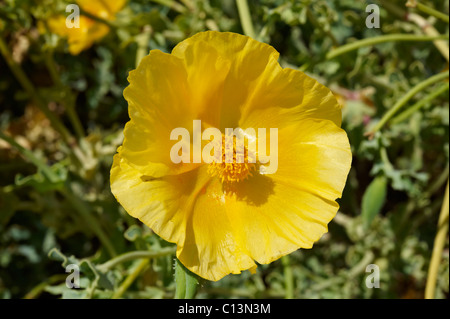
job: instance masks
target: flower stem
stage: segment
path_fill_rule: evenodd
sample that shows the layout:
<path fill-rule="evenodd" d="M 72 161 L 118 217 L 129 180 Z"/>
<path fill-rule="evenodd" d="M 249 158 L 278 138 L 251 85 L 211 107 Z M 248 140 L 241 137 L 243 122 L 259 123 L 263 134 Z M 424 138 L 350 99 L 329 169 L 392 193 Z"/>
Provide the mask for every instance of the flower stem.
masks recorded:
<path fill-rule="evenodd" d="M 99 239 L 109 254 L 109 255 L 113 257 L 117 255 L 114 246 L 106 234 L 96 218 L 94 217 L 93 212 L 87 204 L 82 200 L 71 192 L 65 189 L 59 191 L 72 205 L 72 206 L 82 217 L 88 226 L 91 230 Z"/>
<path fill-rule="evenodd" d="M 372 130 L 364 135 L 372 136 L 385 125 L 396 112 L 404 105 L 416 94 L 428 86 L 440 81 L 449 77 L 449 71 L 437 74 L 421 82 L 415 86 L 409 91 L 399 100 L 397 102 L 393 107 L 388 110 L 382 118 Z"/>
<path fill-rule="evenodd" d="M 403 34 L 392 34 L 388 35 L 384 35 L 365 39 L 360 40 L 344 45 L 332 50 L 326 55 L 326 59 L 329 60 L 341 55 L 363 47 L 369 46 L 381 43 L 397 41 L 432 41 L 442 39 L 449 39 L 449 35 L 435 35 L 431 36 L 427 35 Z"/>
<path fill-rule="evenodd" d="M 175 273 L 176 288 L 175 295 L 175 299 L 193 299 L 197 291 L 198 280 L 196 276 L 182 265 L 180 261 L 176 258 Z"/>
<path fill-rule="evenodd" d="M 71 96 L 62 101 L 65 108 L 70 121 L 76 134 L 79 139 L 83 138 L 85 136 L 83 127 L 77 113 L 76 113 L 74 104 L 74 100 Z M 64 86 L 61 80 L 54 61 L 53 56 L 53 52 L 47 52 L 45 58 L 45 63 L 48 69 L 53 82 L 58 87 L 62 89 Z M 65 90 L 60 90 L 63 92 L 68 92 Z"/>
<path fill-rule="evenodd" d="M 379 0 L 379 1 L 383 8 L 390 12 L 398 17 L 407 21 L 413 22 L 421 28 L 426 35 L 431 36 L 435 36 L 440 34 L 426 19 L 419 15 L 415 13 L 411 13 L 406 11 L 403 7 L 398 6 L 390 0 Z M 435 46 L 440 52 L 443 57 L 449 62 L 449 50 L 448 45 L 445 41 L 441 40 L 434 40 L 433 42 Z"/>
<path fill-rule="evenodd" d="M 280 258 L 283 266 L 285 283 L 285 288 L 286 290 L 285 295 L 285 299 L 293 299 L 294 297 L 294 283 L 292 269 L 290 263 L 290 259 L 289 255 L 286 255 Z"/>
<path fill-rule="evenodd" d="M 173 0 L 151 0 L 151 1 L 168 7 L 175 11 L 179 12 L 180 13 L 184 13 L 187 11 L 186 7 L 179 3 Z"/>
<path fill-rule="evenodd" d="M 113 29 L 117 28 L 116 27 L 114 24 L 109 21 L 99 17 L 91 13 L 84 10 L 80 7 L 80 14 L 85 16 L 97 22 L 104 24 L 110 28 Z"/>
<path fill-rule="evenodd" d="M 255 39 L 255 33 L 250 13 L 248 5 L 247 0 L 236 0 L 236 2 L 241 22 L 244 33 L 246 35 L 254 39 Z"/>
<path fill-rule="evenodd" d="M 115 291 L 112 297 L 112 299 L 119 299 L 125 292 L 138 276 L 148 265 L 150 260 L 148 259 L 143 259 L 139 261 L 139 262 L 133 270 L 126 278 L 122 283 L 119 288 Z"/>
<path fill-rule="evenodd" d="M 66 274 L 58 274 L 52 276 L 43 282 L 42 282 L 36 286 L 26 294 L 23 298 L 26 299 L 34 299 L 38 297 L 45 289 L 47 286 L 55 284 L 62 281 L 66 280 L 67 276 Z"/>
<path fill-rule="evenodd" d="M 175 264 L 175 280 L 176 286 L 175 295 L 175 299 L 183 299 L 185 298 L 186 288 L 186 282 L 184 268 L 181 264 L 178 259 L 176 259 Z"/>
<path fill-rule="evenodd" d="M 136 54 L 135 67 L 137 68 L 142 58 L 149 54 L 148 44 L 152 33 L 152 29 L 150 25 L 147 25 L 143 27 L 143 32 L 137 36 L 136 37 L 137 49 Z"/>
<path fill-rule="evenodd" d="M 443 93 L 449 90 L 449 83 L 447 82 L 439 86 L 429 94 L 420 100 L 412 106 L 394 118 L 392 119 L 391 123 L 394 124 L 398 123 L 403 121 L 422 108 L 423 106 L 432 101 Z"/>
<path fill-rule="evenodd" d="M 18 63 L 16 63 L 12 57 L 4 40 L 0 36 L 0 51 L 12 72 L 21 85 L 27 93 L 29 97 L 33 100 L 36 105 L 45 115 L 49 120 L 52 125 L 61 135 L 64 140 L 68 145 L 72 145 L 73 138 L 70 133 L 60 120 L 49 110 L 46 103 L 38 93 L 29 79 Z"/>
<path fill-rule="evenodd" d="M 407 16 L 407 20 L 413 22 L 420 27 L 427 36 L 439 36 L 440 34 L 426 19 L 419 15 L 414 13 L 408 13 Z M 438 50 L 445 59 L 446 59 L 448 63 L 450 58 L 449 55 L 449 47 L 447 41 L 437 39 L 433 41 L 433 43 Z"/>
<path fill-rule="evenodd" d="M 447 184 L 443 201 L 440 213 L 438 224 L 438 228 L 437 233 L 435 237 L 431 260 L 429 268 L 428 275 L 425 292 L 425 299 L 434 299 L 435 295 L 436 285 L 440 262 L 441 262 L 442 254 L 446 239 L 449 225 L 448 226 L 449 218 L 449 182 L 447 179 Z"/>
<path fill-rule="evenodd" d="M 0 132 L 0 139 L 2 139 L 9 143 L 9 144 L 17 149 L 22 155 L 23 156 L 41 170 L 42 174 L 52 182 L 56 182 L 58 180 L 58 176 L 51 170 L 49 166 L 48 166 L 38 158 L 29 150 L 25 148 L 19 144 L 11 137 L 5 134 L 1 131 Z"/>
<path fill-rule="evenodd" d="M 444 185 L 445 181 L 447 181 L 449 174 L 450 169 L 448 161 L 445 168 L 441 173 L 440 176 L 435 179 L 430 186 L 426 189 L 425 194 L 429 197 L 434 194 Z"/>
<path fill-rule="evenodd" d="M 409 1 L 406 5 L 410 7 L 415 7 L 421 11 L 437 18 L 448 23 L 449 23 L 449 16 L 428 6 L 421 3 L 417 1 Z"/>
<path fill-rule="evenodd" d="M 72 205 L 81 215 L 90 229 L 96 234 L 111 256 L 115 256 L 116 254 L 114 247 L 96 219 L 92 215 L 88 205 L 65 188 L 58 190 Z M 48 166 L 38 158 L 30 151 L 26 149 L 19 144 L 12 138 L 0 131 L 0 138 L 8 142 L 12 146 L 13 146 L 26 158 L 41 170 L 42 174 L 52 182 L 58 181 L 58 176 L 53 172 L 49 166 Z"/>
<path fill-rule="evenodd" d="M 159 250 L 151 251 L 135 251 L 122 254 L 102 264 L 97 267 L 100 271 L 106 272 L 107 270 L 111 269 L 117 265 L 131 260 L 148 258 L 155 258 L 169 255 L 174 254 L 176 250 L 175 247 L 166 247 L 168 248 L 163 248 Z"/>

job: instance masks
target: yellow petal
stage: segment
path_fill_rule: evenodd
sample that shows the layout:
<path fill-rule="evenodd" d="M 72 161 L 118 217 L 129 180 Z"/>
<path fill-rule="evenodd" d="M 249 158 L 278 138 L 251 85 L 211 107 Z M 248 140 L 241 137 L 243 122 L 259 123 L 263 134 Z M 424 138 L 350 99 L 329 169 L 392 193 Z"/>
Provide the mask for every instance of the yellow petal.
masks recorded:
<path fill-rule="evenodd" d="M 220 56 L 224 59 L 229 61 L 230 67 L 225 81 L 222 86 L 217 88 L 223 91 L 218 95 L 223 97 L 223 99 L 219 99 L 211 106 L 217 114 L 220 114 L 220 124 L 215 126 L 220 129 L 227 127 L 237 127 L 240 114 L 240 109 L 250 95 L 252 89 L 258 82 L 261 75 L 265 70 L 270 59 L 277 59 L 279 54 L 274 48 L 268 45 L 254 40 L 245 36 L 228 32 L 222 32 L 209 31 L 198 33 L 180 43 L 173 49 L 172 54 L 182 59 L 187 60 L 192 47 L 198 47 L 200 42 L 203 47 L 208 46 L 210 51 L 214 50 Z M 192 63 L 192 72 L 202 72 L 201 69 L 196 68 L 196 64 Z M 198 61 L 205 55 L 200 54 Z"/>
<path fill-rule="evenodd" d="M 255 176 L 236 184 L 228 193 L 234 195 L 234 200 L 229 195 L 226 199 L 226 205 L 229 216 L 240 228 L 243 247 L 253 259 L 260 263 L 268 263 L 299 248 L 310 248 L 327 230 L 327 225 L 335 215 L 339 207 L 335 200 L 340 198 L 350 169 L 352 156 L 346 133 L 332 122 L 325 120 L 307 119 L 279 131 L 278 155 L 278 169 L 275 174 Z"/>
<path fill-rule="evenodd" d="M 66 17 L 62 16 L 56 16 L 49 19 L 48 24 L 50 31 L 61 36 L 66 37 L 69 45 L 69 52 L 73 55 L 77 55 L 82 51 L 92 46 L 94 42 L 99 40 L 109 33 L 109 27 L 101 23 L 97 23 L 91 19 L 81 15 L 79 20 L 80 24 L 80 28 L 67 28 L 66 23 Z"/>
<path fill-rule="evenodd" d="M 215 177 L 208 184 L 204 192 L 199 194 L 196 199 L 195 209 L 187 224 L 186 241 L 179 254 L 180 260 L 192 271 L 207 279 L 216 280 L 226 273 L 238 273 L 238 269 L 242 270 L 251 268 L 250 260 L 265 264 L 273 261 L 300 248 L 310 248 L 328 230 L 327 225 L 335 215 L 339 207 L 335 199 L 341 197 L 351 163 L 351 153 L 346 133 L 329 120 L 306 119 L 279 130 L 279 168 L 275 174 L 267 175 L 258 174 L 238 183 L 223 184 Z"/>
<path fill-rule="evenodd" d="M 101 39 L 109 33 L 109 27 L 105 25 L 100 23 L 96 23 L 92 20 L 83 16 L 80 16 L 80 28 L 73 28 L 69 29 L 68 34 L 69 52 L 73 55 L 77 55 L 83 50 L 87 49 L 93 45 L 93 43 Z"/>
<path fill-rule="evenodd" d="M 259 175 L 240 183 L 236 188 L 236 198 L 227 200 L 227 210 L 229 218 L 233 220 L 239 232 L 241 247 L 253 259 L 261 264 L 269 263 L 300 248 L 311 248 L 316 241 L 320 239 L 323 234 L 327 232 L 327 224 L 335 215 L 338 209 L 338 204 L 334 201 L 330 201 L 307 191 L 278 183 L 265 176 Z"/>
<path fill-rule="evenodd" d="M 185 242 L 179 245 L 177 249 L 177 257 L 188 269 L 205 279 L 216 281 L 231 273 L 238 274 L 243 270 L 255 267 L 255 263 L 242 247 L 240 238 L 241 234 L 239 228 L 242 225 L 236 225 L 236 220 L 231 219 L 227 211 L 226 200 L 222 190 L 222 184 L 218 178 L 213 178 L 196 196 L 193 210 L 185 212 L 187 220 L 185 232 L 186 232 Z"/>
<path fill-rule="evenodd" d="M 236 127 L 252 118 L 253 113 L 257 113 L 267 108 L 275 108 L 291 109 L 292 113 L 305 118 L 313 118 L 328 119 L 340 126 L 341 122 L 341 109 L 330 90 L 302 72 L 290 69 L 282 69 L 277 60 L 280 55 L 273 47 L 239 34 L 224 32 L 207 31 L 199 33 L 183 41 L 174 48 L 172 54 L 186 60 L 190 48 L 198 46 L 213 48 L 224 59 L 230 61 L 230 69 L 224 83 L 223 87 L 218 86 L 217 102 L 212 106 L 216 112 L 220 114 L 220 124 L 217 128 Z M 193 72 L 201 72 L 202 68 L 198 64 L 192 63 Z M 200 55 L 198 59 L 205 59 L 206 54 Z"/>
<path fill-rule="evenodd" d="M 204 166 L 198 170 L 174 176 L 168 176 L 158 179 L 148 178 L 122 160 L 123 148 L 120 148 L 114 157 L 114 161 L 111 171 L 111 190 L 115 197 L 130 215 L 139 219 L 149 227 L 162 238 L 177 245 L 177 257 L 191 271 L 208 280 L 218 280 L 230 273 L 238 273 L 255 265 L 251 258 L 240 250 L 238 243 L 233 234 L 233 221 L 229 220 L 225 208 L 215 195 L 221 193 L 221 184 L 216 181 L 212 182 Z"/>
<path fill-rule="evenodd" d="M 218 51 L 206 41 L 198 40 L 185 47 L 182 55 L 174 54 L 178 51 L 175 49 L 173 55 L 179 57 L 186 69 L 188 87 L 191 93 L 190 107 L 194 110 L 196 117 L 211 126 L 216 127 L 220 124 L 220 112 L 221 102 L 224 97 L 223 92 L 224 82 L 228 75 L 230 67 L 230 61 L 226 58 L 220 55 Z"/>
<path fill-rule="evenodd" d="M 126 0 L 113 0 L 115 1 L 107 0 L 76 0 L 77 4 L 81 7 L 81 9 L 91 14 L 104 19 L 110 20 L 114 20 L 116 13 L 122 9 L 126 2 Z"/>
<path fill-rule="evenodd" d="M 119 148 L 118 152 L 114 157 L 110 180 L 111 184 L 111 190 L 118 201 L 131 216 L 139 219 L 160 236 L 170 242 L 184 242 L 186 220 L 184 215 L 178 212 L 186 203 L 195 184 L 196 179 L 194 173 L 190 173 L 161 179 L 153 179 L 140 173 L 140 172 L 129 165 L 122 158 L 123 148 Z"/>
<path fill-rule="evenodd" d="M 170 149 L 176 142 L 169 139 L 172 130 L 179 127 L 192 131 L 192 121 L 196 116 L 190 106 L 191 95 L 187 86 L 187 74 L 181 60 L 169 54 L 153 49 L 148 56 L 144 57 L 137 69 L 130 72 L 128 79 L 130 84 L 124 91 L 124 97 L 128 102 L 131 121 L 127 123 L 124 131 L 123 156 L 128 163 L 143 174 L 154 177 L 158 177 L 170 174 L 176 174 L 190 170 L 198 166 L 194 164 L 174 164 L 170 157 Z"/>
<path fill-rule="evenodd" d="M 280 129 L 278 133 L 278 169 L 275 174 L 269 175 L 271 179 L 279 183 L 308 191 L 329 200 L 334 200 L 341 197 L 342 193 L 351 165 L 352 155 L 347 135 L 345 131 L 338 127 L 333 122 L 325 120 L 308 119 L 301 121 L 283 129 Z"/>
<path fill-rule="evenodd" d="M 246 108 L 247 112 L 241 116 L 238 127 L 245 128 L 251 127 L 256 128 L 267 128 L 272 127 L 281 129 L 303 119 L 322 119 L 331 121 L 340 128 L 342 117 L 341 107 L 331 90 L 321 84 L 314 79 L 299 71 L 286 68 L 279 71 L 276 78 L 267 79 L 262 76 L 264 85 L 255 96 L 250 107 Z"/>
<path fill-rule="evenodd" d="M 239 273 L 239 271 L 252 268 L 252 260 L 262 264 L 269 263 L 300 248 L 309 248 L 327 232 L 327 225 L 335 215 L 339 207 L 335 200 L 340 196 L 350 167 L 351 155 L 346 134 L 330 121 L 306 120 L 299 125 L 283 129 L 289 136 L 282 135 L 284 140 L 290 141 L 290 151 L 285 148 L 288 143 L 281 143 L 279 158 L 280 166 L 287 166 L 286 170 L 282 169 L 272 175 L 256 175 L 237 183 L 222 184 L 218 178 L 213 178 L 195 198 L 195 207 L 192 215 L 188 215 L 185 243 L 178 249 L 180 261 L 188 268 L 202 277 L 211 280 L 217 280 L 228 273 Z M 318 186 L 311 185 L 309 178 L 315 174 L 318 178 Z M 328 157 L 321 153 L 332 144 Z M 300 126 L 308 132 L 304 134 L 297 134 Z M 327 179 L 323 178 L 322 170 L 329 175 Z M 289 175 L 284 174 L 290 169 Z"/>
<path fill-rule="evenodd" d="M 101 0 L 108 9 L 112 16 L 113 15 L 114 15 L 122 9 L 125 5 L 127 1 L 128 0 L 119 0 L 109 1 Z"/>
<path fill-rule="evenodd" d="M 61 36 L 66 36 L 68 31 L 66 27 L 66 17 L 65 17 L 61 15 L 57 15 L 57 16 L 50 17 L 47 22 L 47 24 L 51 32 Z"/>

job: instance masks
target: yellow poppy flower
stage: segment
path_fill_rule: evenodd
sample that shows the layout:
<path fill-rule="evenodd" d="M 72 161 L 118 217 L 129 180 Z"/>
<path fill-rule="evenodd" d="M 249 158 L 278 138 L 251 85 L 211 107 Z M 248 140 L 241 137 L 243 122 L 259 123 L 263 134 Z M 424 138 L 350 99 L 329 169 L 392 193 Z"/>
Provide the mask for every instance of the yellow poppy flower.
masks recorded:
<path fill-rule="evenodd" d="M 69 52 L 73 55 L 77 55 L 82 51 L 92 46 L 94 42 L 95 42 L 107 35 L 109 31 L 109 27 L 103 23 L 96 21 L 81 14 L 79 18 L 79 28 L 68 28 L 66 25 L 66 21 L 67 17 L 61 15 L 52 17 L 48 21 L 48 25 L 51 31 L 63 37 L 67 37 L 69 46 Z M 98 0 L 77 0 L 76 2 L 82 10 L 92 15 L 107 21 L 113 21 L 117 12 L 121 10 L 127 0 L 108 1 Z"/>
<path fill-rule="evenodd" d="M 183 265 L 194 273 L 208 280 L 217 281 L 226 275 L 255 267 L 255 262 L 262 264 L 269 263 L 300 248 L 310 248 L 327 230 L 327 226 L 338 210 L 336 199 L 341 197 L 351 163 L 351 153 L 347 135 L 341 128 L 341 109 L 330 90 L 302 72 L 281 67 L 277 61 L 279 54 L 273 47 L 239 34 L 208 31 L 200 33 L 179 43 L 169 55 L 153 49 L 129 75 L 130 85 L 124 90 L 124 97 L 128 102 L 130 119 L 124 130 L 124 141 L 114 158 L 111 174 L 111 191 L 130 215 L 138 218 L 164 239 L 177 245 L 177 256 Z M 169 139 L 173 128 L 185 128 L 192 132 L 193 120 L 201 120 L 202 129 L 213 127 L 223 132 L 227 128 L 278 128 L 278 169 L 272 174 L 261 174 L 260 163 L 238 163 L 235 156 L 232 163 L 174 163 L 169 154 L 175 142 Z M 245 159 L 251 156 L 245 147 Z M 232 147 L 223 143 L 223 148 Z"/>

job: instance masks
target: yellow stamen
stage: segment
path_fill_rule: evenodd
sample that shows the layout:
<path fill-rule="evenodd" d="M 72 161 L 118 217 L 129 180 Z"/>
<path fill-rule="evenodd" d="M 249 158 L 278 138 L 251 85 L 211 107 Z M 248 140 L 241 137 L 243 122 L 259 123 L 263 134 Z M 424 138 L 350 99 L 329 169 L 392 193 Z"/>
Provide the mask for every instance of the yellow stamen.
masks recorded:
<path fill-rule="evenodd" d="M 257 166 L 255 159 L 256 158 L 254 153 L 248 149 L 247 145 L 244 144 L 244 153 L 238 154 L 236 147 L 236 141 L 237 137 L 233 137 L 232 142 L 231 139 L 226 139 L 222 133 L 222 151 L 221 158 L 215 158 L 213 162 L 209 164 L 208 173 L 212 176 L 216 176 L 223 182 L 239 182 L 251 177 L 256 170 Z M 226 153 L 232 151 L 233 157 L 233 161 L 230 163 L 226 163 Z M 241 160 L 243 155 L 243 161 Z"/>

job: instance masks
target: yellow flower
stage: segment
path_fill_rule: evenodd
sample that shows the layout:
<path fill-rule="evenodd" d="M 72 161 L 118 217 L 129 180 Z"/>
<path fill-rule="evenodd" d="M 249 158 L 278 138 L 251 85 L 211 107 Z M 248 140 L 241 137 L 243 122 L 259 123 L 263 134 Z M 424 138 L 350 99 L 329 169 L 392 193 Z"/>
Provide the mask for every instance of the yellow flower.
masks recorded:
<path fill-rule="evenodd" d="M 300 248 L 310 248 L 327 230 L 327 226 L 338 210 L 336 199 L 341 197 L 351 163 L 351 153 L 347 135 L 341 128 L 341 110 L 331 91 L 300 71 L 281 67 L 277 61 L 279 54 L 273 47 L 238 34 L 207 31 L 196 35 L 178 44 L 170 55 L 154 49 L 129 76 L 130 85 L 124 90 L 124 96 L 128 102 L 130 119 L 124 130 L 124 141 L 114 158 L 111 174 L 111 189 L 116 198 L 130 215 L 138 218 L 164 239 L 177 245 L 177 256 L 184 266 L 201 277 L 215 281 L 231 273 L 236 274 L 255 267 L 256 263 L 267 264 Z M 278 170 L 272 174 L 260 174 L 259 164 L 237 163 L 235 157 L 233 163 L 174 163 L 169 155 L 174 142 L 168 138 L 174 128 L 185 128 L 192 132 L 193 120 L 201 120 L 203 130 L 208 127 L 218 128 L 223 134 L 225 128 L 278 128 Z M 223 148 L 234 148 L 233 144 L 222 144 Z M 251 153 L 246 148 L 245 158 Z"/>
<path fill-rule="evenodd" d="M 96 21 L 81 14 L 79 18 L 79 28 L 68 28 L 66 25 L 66 16 L 59 15 L 53 17 L 48 20 L 48 25 L 51 31 L 63 37 L 67 37 L 69 46 L 69 52 L 73 55 L 77 55 L 82 51 L 92 46 L 94 42 L 99 40 L 108 34 L 109 28 L 106 24 Z M 108 1 L 100 0 L 77 0 L 76 2 L 80 9 L 92 15 L 107 21 L 113 21 L 117 12 L 121 10 L 127 0 Z"/>

